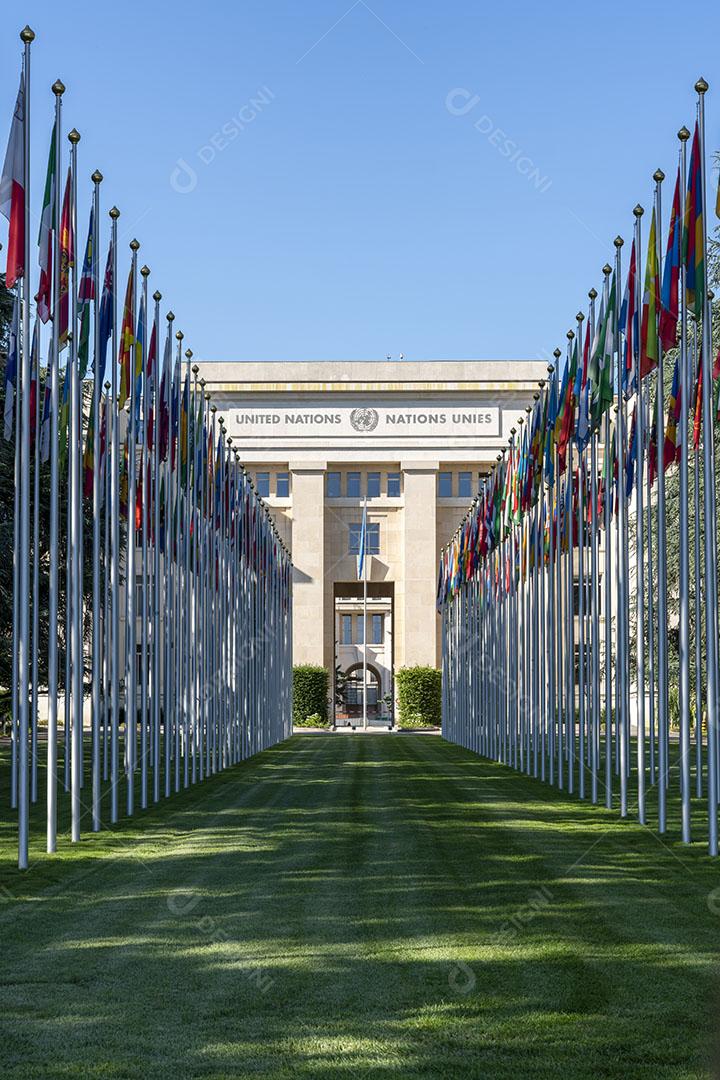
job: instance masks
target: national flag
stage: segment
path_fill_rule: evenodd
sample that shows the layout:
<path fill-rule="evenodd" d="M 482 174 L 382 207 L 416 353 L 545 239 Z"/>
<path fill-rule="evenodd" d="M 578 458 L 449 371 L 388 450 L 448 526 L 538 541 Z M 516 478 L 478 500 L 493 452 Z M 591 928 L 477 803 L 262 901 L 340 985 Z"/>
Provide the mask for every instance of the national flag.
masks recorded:
<path fill-rule="evenodd" d="M 170 422 L 168 403 L 168 383 L 171 364 L 171 343 L 169 332 L 166 338 L 163 363 L 163 370 L 160 384 L 158 425 L 159 431 L 159 456 L 161 461 L 167 460 Z"/>
<path fill-rule="evenodd" d="M 659 355 L 658 330 L 658 299 L 660 291 L 659 270 L 657 256 L 657 243 L 655 210 L 653 207 L 649 234 L 643 299 L 640 356 L 640 379 L 644 378 L 650 371 L 657 367 Z"/>
<path fill-rule="evenodd" d="M 5 374 L 4 434 L 4 438 L 7 442 L 12 438 L 14 425 L 15 403 L 15 396 L 17 384 L 20 335 L 20 302 L 19 291 L 14 296 L 12 318 L 8 346 Z"/>
<path fill-rule="evenodd" d="M 126 290 L 121 331 L 118 362 L 121 368 L 118 404 L 119 411 L 123 409 L 131 394 L 131 382 L 134 365 L 133 357 L 135 340 L 134 333 L 134 262 L 131 263 Z"/>
<path fill-rule="evenodd" d="M 189 430 L 188 426 L 189 414 L 189 376 L 186 372 L 181 402 L 179 438 L 180 442 L 180 465 L 181 481 L 183 485 L 186 483 L 187 477 Z"/>
<path fill-rule="evenodd" d="M 157 350 L 157 325 L 155 319 L 153 323 L 146 362 L 146 392 L 145 396 L 146 416 L 146 443 L 151 452 L 153 448 L 154 433 L 155 395 L 157 358 L 156 354 Z"/>
<path fill-rule="evenodd" d="M 91 302 L 95 297 L 93 266 L 94 262 L 94 212 L 91 206 L 87 238 L 80 280 L 78 287 L 78 316 L 80 324 L 78 351 L 79 373 L 80 379 L 84 378 L 87 372 L 89 364 L 89 349 Z"/>
<path fill-rule="evenodd" d="M 615 274 L 613 274 L 606 311 L 602 320 L 591 360 L 590 367 L 596 374 L 592 377 L 593 387 L 591 401 L 591 415 L 594 423 L 598 423 L 605 411 L 611 407 L 614 395 L 613 384 L 613 366 L 616 312 L 616 287 Z"/>
<path fill-rule="evenodd" d="M 59 349 L 63 348 L 68 344 L 69 336 L 69 287 L 70 269 L 74 264 L 74 241 L 72 225 L 72 194 L 71 171 L 69 168 L 66 183 L 61 216 L 60 238 L 59 297 L 58 323 Z"/>
<path fill-rule="evenodd" d="M 683 260 L 686 272 L 686 301 L 689 308 L 694 311 L 697 318 L 702 317 L 705 298 L 705 260 L 703 226 L 702 187 L 702 166 L 700 149 L 699 126 L 696 120 L 689 165 L 683 232 Z"/>
<path fill-rule="evenodd" d="M 43 406 L 41 422 L 40 443 L 40 457 L 41 463 L 48 462 L 50 455 L 51 413 L 52 385 L 52 379 L 54 360 L 53 343 L 51 338 L 48 348 L 48 361 Z"/>
<path fill-rule="evenodd" d="M 136 420 L 139 425 L 142 409 L 142 395 L 143 383 L 142 374 L 143 354 L 145 346 L 146 329 L 145 302 L 144 292 L 141 291 L 134 350 L 135 354 L 134 376 L 135 380 L 135 412 Z M 142 437 L 142 425 L 138 429 L 140 437 Z"/>
<path fill-rule="evenodd" d="M 93 491 L 94 459 L 94 435 L 96 419 L 95 414 L 95 397 L 93 394 L 86 436 L 86 442 L 83 457 L 83 494 L 85 498 L 91 498 Z"/>
<path fill-rule="evenodd" d="M 680 399 L 681 395 L 679 357 L 675 361 L 672 384 L 668 409 L 668 414 L 664 440 L 663 455 L 663 467 L 665 471 L 680 458 L 680 440 L 678 436 L 678 425 L 680 414 Z"/>
<path fill-rule="evenodd" d="M 70 365 L 68 362 L 65 367 L 58 428 L 59 438 L 59 457 L 62 464 L 66 459 L 68 440 L 69 411 L 70 401 Z"/>
<path fill-rule="evenodd" d="M 657 437 L 658 417 L 658 408 L 659 396 L 656 392 L 654 404 L 653 416 L 649 433 L 648 448 L 648 465 L 649 481 L 651 486 L 653 485 L 657 475 L 658 463 L 658 441 Z"/>
<path fill-rule="evenodd" d="M 695 451 L 699 448 L 702 428 L 703 392 L 703 374 L 702 351 L 698 360 L 694 399 L 693 422 L 693 447 Z"/>
<path fill-rule="evenodd" d="M 31 348 L 30 363 L 31 376 L 29 408 L 30 416 L 30 445 L 34 447 L 36 441 L 38 412 L 39 382 L 39 348 L 38 323 L 37 318 L 34 323 Z"/>
<path fill-rule="evenodd" d="M 637 264 L 635 240 L 633 237 L 631 249 L 627 281 L 619 318 L 619 330 L 624 333 L 625 345 L 625 351 L 623 369 L 623 390 L 633 390 L 637 384 L 637 379 L 639 344 L 637 291 Z"/>
<path fill-rule="evenodd" d="M 677 326 L 679 315 L 679 277 L 681 256 L 682 230 L 680 196 L 681 175 L 678 167 L 672 205 L 662 283 L 659 328 L 659 337 L 663 350 L 668 351 L 677 344 Z"/>
<path fill-rule="evenodd" d="M 633 490 L 635 475 L 635 469 L 637 450 L 637 399 L 633 411 L 629 440 L 628 444 L 625 469 L 626 479 L 626 497 L 629 498 Z"/>
<path fill-rule="evenodd" d="M 36 297 L 38 317 L 45 323 L 50 319 L 52 300 L 52 258 L 56 187 L 55 148 L 56 140 L 56 129 L 54 124 L 52 131 L 38 241 L 39 251 L 40 280 Z"/>
<path fill-rule="evenodd" d="M 104 379 L 106 363 L 107 345 L 112 333 L 114 320 L 114 283 L 113 279 L 114 265 L 114 255 L 113 242 L 111 237 L 106 264 L 102 294 L 100 302 L 97 351 L 99 371 L 95 375 Z"/>
<path fill-rule="evenodd" d="M 25 220 L 25 161 L 24 148 L 25 102 L 24 74 L 21 74 L 19 87 L 0 182 L 0 213 L 9 221 L 9 231 L 6 270 L 6 286 L 11 289 L 17 280 L 24 275 Z"/>

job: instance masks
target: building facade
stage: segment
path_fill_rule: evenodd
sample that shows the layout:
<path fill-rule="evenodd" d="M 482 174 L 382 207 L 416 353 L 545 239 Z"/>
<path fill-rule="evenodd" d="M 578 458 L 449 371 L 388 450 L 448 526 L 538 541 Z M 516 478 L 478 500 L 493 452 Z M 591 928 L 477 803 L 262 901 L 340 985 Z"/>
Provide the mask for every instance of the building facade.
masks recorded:
<path fill-rule="evenodd" d="M 338 676 L 338 717 L 353 717 L 361 705 L 363 654 L 367 652 L 368 708 L 374 715 L 391 712 L 394 670 L 405 665 L 439 666 L 440 636 L 435 604 L 439 555 L 479 489 L 480 477 L 488 472 L 548 371 L 543 361 L 385 362 L 201 363 L 201 377 L 261 496 L 270 508 L 294 563 L 293 618 L 294 663 L 322 664 Z M 358 576 L 358 552 L 365 504 L 367 508 L 367 618 L 363 617 L 363 583 Z"/>

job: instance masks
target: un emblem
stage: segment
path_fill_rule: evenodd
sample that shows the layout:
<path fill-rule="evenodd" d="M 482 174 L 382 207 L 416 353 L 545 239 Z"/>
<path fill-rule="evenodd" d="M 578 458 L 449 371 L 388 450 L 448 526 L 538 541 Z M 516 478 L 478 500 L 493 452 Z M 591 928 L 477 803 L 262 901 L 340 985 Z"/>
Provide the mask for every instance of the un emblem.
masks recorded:
<path fill-rule="evenodd" d="M 359 432 L 372 432 L 377 426 L 379 418 L 377 411 L 372 408 L 357 408 L 352 410 L 350 417 L 350 421 L 353 429 Z"/>

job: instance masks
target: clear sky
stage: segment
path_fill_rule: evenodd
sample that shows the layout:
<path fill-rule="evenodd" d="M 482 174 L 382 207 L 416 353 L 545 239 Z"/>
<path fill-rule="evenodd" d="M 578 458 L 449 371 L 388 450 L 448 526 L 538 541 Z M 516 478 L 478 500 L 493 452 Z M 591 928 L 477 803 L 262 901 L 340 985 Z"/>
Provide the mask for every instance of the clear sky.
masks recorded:
<path fill-rule="evenodd" d="M 600 277 L 617 232 L 630 236 L 634 203 L 650 206 L 654 168 L 666 171 L 665 209 L 670 207 L 680 124 L 694 124 L 694 82 L 701 73 L 708 81 L 708 151 L 720 146 L 720 11 L 716 4 L 624 3 L 501 3 L 369 0 L 208 0 L 204 2 L 30 3 L 1 8 L 0 141 L 3 153 L 17 87 L 20 56 L 19 30 L 27 20 L 35 31 L 32 94 L 34 204 L 39 214 L 51 121 L 51 84 L 59 75 L 66 84 L 65 119 L 81 131 L 81 173 L 104 172 L 103 208 L 118 204 L 123 244 L 137 235 L 144 259 L 197 356 L 212 360 L 385 359 L 537 358 L 551 355 Z M 79 215 L 83 244 L 90 183 L 81 189 Z"/>

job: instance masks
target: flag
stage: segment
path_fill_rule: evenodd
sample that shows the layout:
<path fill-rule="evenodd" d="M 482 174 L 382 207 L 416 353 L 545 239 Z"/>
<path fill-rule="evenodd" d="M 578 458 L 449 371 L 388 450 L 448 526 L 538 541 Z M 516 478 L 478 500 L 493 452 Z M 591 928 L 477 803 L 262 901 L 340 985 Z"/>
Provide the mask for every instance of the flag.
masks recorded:
<path fill-rule="evenodd" d="M 694 450 L 699 450 L 702 425 L 703 393 L 703 374 L 702 353 L 701 351 L 698 361 L 694 400 L 693 423 L 693 446 Z"/>
<path fill-rule="evenodd" d="M 653 415 L 649 434 L 648 453 L 648 465 L 649 481 L 651 486 L 653 485 L 657 475 L 658 461 L 658 455 L 657 451 L 658 447 L 657 433 L 658 419 L 658 407 L 659 397 L 657 392 L 655 396 Z"/>
<path fill-rule="evenodd" d="M 680 440 L 678 436 L 678 425 L 680 414 L 680 399 L 681 391 L 679 379 L 680 375 L 679 357 L 675 362 L 665 433 L 663 452 L 663 467 L 665 471 L 674 463 L 680 460 Z"/>
<path fill-rule="evenodd" d="M 181 401 L 180 416 L 179 440 L 181 481 L 184 486 L 187 479 L 188 451 L 189 433 L 188 421 L 189 419 L 189 375 L 186 373 Z"/>
<path fill-rule="evenodd" d="M 154 427 L 156 371 L 157 335 L 157 322 L 153 319 L 153 323 L 146 362 L 146 393 L 145 397 L 146 413 L 146 442 L 149 450 L 153 450 Z"/>
<path fill-rule="evenodd" d="M 17 279 L 24 276 L 25 214 L 25 167 L 24 144 L 25 110 L 24 74 L 21 74 L 19 86 L 2 173 L 0 177 L 0 213 L 9 221 L 9 231 L 6 270 L 6 286 L 12 289 Z"/>
<path fill-rule="evenodd" d="M 51 338 L 48 349 L 48 362 L 40 432 L 40 459 L 42 463 L 47 462 L 50 456 L 51 401 L 52 395 L 52 379 L 54 360 L 53 343 Z"/>
<path fill-rule="evenodd" d="M 86 436 L 86 442 L 83 457 L 83 494 L 85 498 L 91 498 L 93 491 L 94 461 L 94 434 L 96 421 L 95 412 L 95 397 L 93 394 Z"/>
<path fill-rule="evenodd" d="M 630 434 L 627 450 L 626 465 L 625 469 L 626 475 L 626 497 L 629 498 L 633 490 L 635 475 L 635 467 L 637 451 L 637 425 L 636 421 L 637 405 L 637 399 L 633 411 Z"/>
<path fill-rule="evenodd" d="M 8 346 L 5 374 L 4 436 L 7 442 L 12 438 L 14 422 L 15 393 L 17 384 L 20 332 L 20 303 L 19 292 L 14 297 L 12 318 Z"/>
<path fill-rule="evenodd" d="M 702 317 L 705 298 L 705 273 L 702 194 L 702 167 L 700 151 L 699 126 L 696 120 L 689 166 L 683 232 L 683 260 L 686 272 L 686 301 L 689 308 L 694 311 L 697 318 Z"/>
<path fill-rule="evenodd" d="M 53 125 L 46 178 L 38 241 L 40 274 L 39 288 L 36 297 L 38 317 L 45 324 L 51 316 L 52 293 L 52 257 L 56 186 L 55 152 L 56 136 L 56 129 Z"/>
<path fill-rule="evenodd" d="M 677 339 L 677 326 L 679 314 L 679 274 L 681 255 L 682 230 L 680 216 L 681 212 L 680 203 L 680 169 L 678 169 L 672 205 L 667 247 L 663 273 L 660 311 L 659 334 L 661 346 L 666 352 L 675 346 Z"/>
<path fill-rule="evenodd" d="M 166 338 L 163 362 L 163 368 L 159 396 L 159 415 L 158 419 L 159 435 L 159 456 L 161 461 L 166 461 L 168 453 L 168 448 L 170 421 L 168 405 L 168 388 L 167 384 L 171 365 L 171 343 L 169 332 Z M 212 460 L 212 453 L 209 458 Z"/>
<path fill-rule="evenodd" d="M 134 373 L 136 390 L 135 397 L 135 410 L 136 422 L 140 421 L 142 401 L 142 367 L 145 342 L 145 302 L 144 291 L 141 291 L 134 351 L 135 357 Z M 142 438 L 142 429 L 140 425 L 138 434 Z"/>
<path fill-rule="evenodd" d="M 61 217 L 60 238 L 59 297 L 58 324 L 59 346 L 62 350 L 68 343 L 69 327 L 69 279 L 70 269 L 74 262 L 74 240 L 72 230 L 72 196 L 71 169 L 68 170 Z"/>
<path fill-rule="evenodd" d="M 365 501 L 363 508 L 363 513 L 359 543 L 358 564 L 358 580 L 364 580 L 367 539 L 367 502 Z"/>
<path fill-rule="evenodd" d="M 59 457 L 61 463 L 65 461 L 68 441 L 69 408 L 70 398 L 70 363 L 65 366 L 58 431 L 59 433 Z"/>
<path fill-rule="evenodd" d="M 658 341 L 657 303 L 660 290 L 659 281 L 659 270 L 657 256 L 656 217 L 653 208 L 649 234 L 642 311 L 641 344 L 640 351 L 640 379 L 644 377 L 657 366 L 659 354 Z"/>
<path fill-rule="evenodd" d="M 598 423 L 602 415 L 612 405 L 614 393 L 613 388 L 613 366 L 616 308 L 616 287 L 615 274 L 613 273 L 607 307 L 599 329 L 590 367 L 594 371 L 591 404 L 591 415 L 594 423 Z"/>
<path fill-rule="evenodd" d="M 94 212 L 91 206 L 87 239 L 80 280 L 78 287 L 78 317 L 80 321 L 80 329 L 78 350 L 79 370 L 80 379 L 83 379 L 87 373 L 89 360 L 90 312 L 91 301 L 95 299 L 94 277 L 93 273 L 94 253 Z"/>
<path fill-rule="evenodd" d="M 31 350 L 30 363 L 31 375 L 29 409 L 30 413 L 30 445 L 34 448 L 37 431 L 37 419 L 39 384 L 39 352 L 38 323 L 37 318 L 34 323 Z"/>
<path fill-rule="evenodd" d="M 619 317 L 619 329 L 623 332 L 625 340 L 625 354 L 623 368 L 623 390 L 633 390 L 637 384 L 638 356 L 639 345 L 637 291 L 637 265 L 635 239 L 632 240 L 627 282 Z"/>
<path fill-rule="evenodd" d="M 113 243 L 111 237 L 106 265 L 102 294 L 100 304 L 97 350 L 97 362 L 99 370 L 95 373 L 97 377 L 103 378 L 105 373 L 107 345 L 112 333 L 114 318 L 114 289 L 113 272 L 114 254 Z"/>
<path fill-rule="evenodd" d="M 119 410 L 123 409 L 131 393 L 131 382 L 133 366 L 134 339 L 134 260 L 129 273 L 124 304 L 118 361 L 121 371 L 118 405 Z"/>

